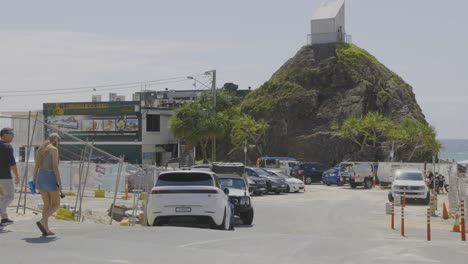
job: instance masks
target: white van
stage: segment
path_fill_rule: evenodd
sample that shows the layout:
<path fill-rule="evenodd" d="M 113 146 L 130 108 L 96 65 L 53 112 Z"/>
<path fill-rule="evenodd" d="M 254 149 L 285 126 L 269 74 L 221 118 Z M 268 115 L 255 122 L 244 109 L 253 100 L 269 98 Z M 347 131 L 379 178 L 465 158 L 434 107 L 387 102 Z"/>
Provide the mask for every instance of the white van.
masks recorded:
<path fill-rule="evenodd" d="M 340 178 L 346 178 L 350 184 L 351 188 L 355 188 L 358 186 L 364 186 L 364 188 L 368 189 L 372 188 L 376 169 L 377 165 L 369 162 L 341 162 L 339 165 L 340 168 L 339 175 Z"/>

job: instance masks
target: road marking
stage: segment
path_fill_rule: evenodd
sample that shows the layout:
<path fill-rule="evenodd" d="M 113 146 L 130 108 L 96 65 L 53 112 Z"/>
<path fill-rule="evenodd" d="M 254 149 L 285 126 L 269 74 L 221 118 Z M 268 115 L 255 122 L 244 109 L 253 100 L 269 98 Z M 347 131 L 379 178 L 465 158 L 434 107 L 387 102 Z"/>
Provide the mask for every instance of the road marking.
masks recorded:
<path fill-rule="evenodd" d="M 196 242 L 180 245 L 177 247 L 184 248 L 199 245 L 207 244 L 211 243 L 220 242 L 228 241 L 242 239 L 246 239 L 251 238 L 254 236 L 248 237 L 244 236 L 242 237 L 227 238 L 223 239 L 207 240 L 206 241 Z"/>
<path fill-rule="evenodd" d="M 114 259 L 110 260 L 105 260 L 106 262 L 115 263 L 124 263 L 122 264 L 130 263 L 130 262 L 126 260 L 121 260 Z"/>

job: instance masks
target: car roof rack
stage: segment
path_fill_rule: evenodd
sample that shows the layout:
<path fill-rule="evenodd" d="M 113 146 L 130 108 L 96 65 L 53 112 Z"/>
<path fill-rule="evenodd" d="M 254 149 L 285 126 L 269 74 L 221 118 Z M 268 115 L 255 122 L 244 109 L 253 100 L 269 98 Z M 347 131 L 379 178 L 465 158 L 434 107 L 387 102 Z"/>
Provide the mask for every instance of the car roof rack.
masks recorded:
<path fill-rule="evenodd" d="M 230 173 L 243 174 L 244 172 L 244 165 L 241 163 L 236 163 L 218 162 L 214 162 L 213 164 L 212 162 L 211 170 L 216 173 Z"/>

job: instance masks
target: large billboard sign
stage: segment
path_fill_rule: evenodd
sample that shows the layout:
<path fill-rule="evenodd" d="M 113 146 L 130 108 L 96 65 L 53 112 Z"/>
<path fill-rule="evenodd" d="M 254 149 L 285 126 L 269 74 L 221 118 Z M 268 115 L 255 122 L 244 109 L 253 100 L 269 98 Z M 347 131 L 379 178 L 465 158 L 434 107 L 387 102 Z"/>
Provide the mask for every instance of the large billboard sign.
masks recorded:
<path fill-rule="evenodd" d="M 139 102 L 124 101 L 122 102 L 104 102 L 82 103 L 47 103 L 43 105 L 44 119 L 46 123 L 69 133 L 74 136 L 84 140 L 109 141 L 141 141 L 141 117 L 139 109 Z M 46 129 L 47 133 L 51 133 L 51 129 Z"/>

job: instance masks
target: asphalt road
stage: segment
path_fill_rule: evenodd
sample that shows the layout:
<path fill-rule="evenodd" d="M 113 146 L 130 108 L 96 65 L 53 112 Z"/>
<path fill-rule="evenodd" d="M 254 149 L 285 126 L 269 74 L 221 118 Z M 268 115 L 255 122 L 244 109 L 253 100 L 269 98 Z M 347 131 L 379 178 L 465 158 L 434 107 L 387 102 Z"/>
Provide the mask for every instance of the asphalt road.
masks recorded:
<path fill-rule="evenodd" d="M 255 216 L 253 227 L 237 225 L 235 231 L 223 231 L 197 228 L 177 227 L 124 227 L 60 221 L 53 221 L 51 225 L 57 233 L 56 237 L 41 238 L 33 220 L 20 220 L 9 226 L 0 229 L 0 257 L 1 263 L 133 263 L 314 263 L 465 263 L 468 258 L 468 242 L 460 242 L 460 234 L 449 232 L 450 223 L 436 222 L 432 235 L 432 241 L 426 241 L 424 206 L 408 205 L 407 238 L 401 238 L 399 230 L 390 230 L 389 225 L 390 217 L 385 214 L 386 191 L 378 190 L 353 190 L 348 188 L 313 185 L 303 194 L 273 195 L 254 198 Z"/>

